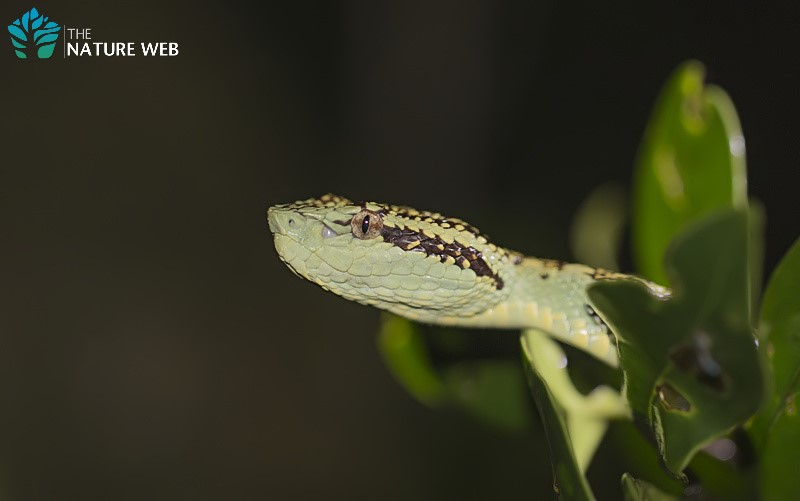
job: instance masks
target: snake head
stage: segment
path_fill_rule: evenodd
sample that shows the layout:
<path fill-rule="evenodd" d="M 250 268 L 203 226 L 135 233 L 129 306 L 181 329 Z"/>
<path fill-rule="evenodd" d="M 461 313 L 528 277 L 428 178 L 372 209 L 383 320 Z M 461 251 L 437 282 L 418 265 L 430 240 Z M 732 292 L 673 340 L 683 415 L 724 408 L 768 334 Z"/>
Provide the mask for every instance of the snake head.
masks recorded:
<path fill-rule="evenodd" d="M 269 208 L 268 219 L 277 251 L 281 259 L 295 274 L 345 298 L 423 321 L 433 321 L 439 315 L 469 316 L 489 308 L 504 297 L 504 266 L 512 266 L 513 256 L 506 251 L 493 245 L 475 228 L 462 221 L 405 207 L 372 202 L 355 203 L 345 198 L 330 194 L 319 197 Z"/>

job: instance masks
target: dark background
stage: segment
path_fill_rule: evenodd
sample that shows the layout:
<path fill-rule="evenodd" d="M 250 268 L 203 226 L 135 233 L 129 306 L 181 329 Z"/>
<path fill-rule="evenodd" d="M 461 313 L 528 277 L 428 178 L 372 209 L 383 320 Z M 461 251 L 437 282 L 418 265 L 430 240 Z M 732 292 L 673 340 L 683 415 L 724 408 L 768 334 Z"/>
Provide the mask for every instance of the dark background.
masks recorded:
<path fill-rule="evenodd" d="M 30 2 L 4 1 L 0 13 L 6 25 L 33 6 L 64 26 L 92 28 L 93 41 L 180 42 L 178 58 L 61 58 L 63 33 L 52 60 L 17 60 L 7 39 L 0 58 L 2 116 L 0 197 L 0 498 L 12 499 L 504 499 L 548 493 L 551 481 L 544 437 L 537 428 L 519 435 L 492 430 L 459 413 L 430 411 L 409 397 L 389 375 L 374 348 L 378 313 L 326 294 L 290 274 L 275 256 L 264 215 L 266 206 L 333 191 L 350 197 L 404 203 L 464 218 L 489 232 L 497 242 L 540 256 L 569 259 L 568 228 L 576 207 L 601 182 L 628 184 L 640 136 L 660 86 L 679 63 L 693 57 L 706 63 L 710 80 L 726 88 L 738 108 L 748 146 L 750 193 L 765 204 L 768 219 L 766 265 L 770 270 L 800 232 L 797 204 L 800 158 L 798 13 L 751 6 L 748 1 L 706 6 L 693 2 L 662 2 L 662 8 L 627 2 L 252 2 L 142 1 Z"/>

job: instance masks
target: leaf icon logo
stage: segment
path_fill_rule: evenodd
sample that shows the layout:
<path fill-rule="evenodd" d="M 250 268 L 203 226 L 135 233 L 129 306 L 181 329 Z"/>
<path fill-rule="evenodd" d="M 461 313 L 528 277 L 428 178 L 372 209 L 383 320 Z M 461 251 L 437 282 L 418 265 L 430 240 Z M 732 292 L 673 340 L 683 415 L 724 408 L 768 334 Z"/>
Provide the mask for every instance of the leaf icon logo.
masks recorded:
<path fill-rule="evenodd" d="M 7 26 L 11 37 L 11 41 L 18 58 L 50 58 L 54 51 L 56 42 L 58 38 L 61 26 L 39 13 L 35 7 Z"/>

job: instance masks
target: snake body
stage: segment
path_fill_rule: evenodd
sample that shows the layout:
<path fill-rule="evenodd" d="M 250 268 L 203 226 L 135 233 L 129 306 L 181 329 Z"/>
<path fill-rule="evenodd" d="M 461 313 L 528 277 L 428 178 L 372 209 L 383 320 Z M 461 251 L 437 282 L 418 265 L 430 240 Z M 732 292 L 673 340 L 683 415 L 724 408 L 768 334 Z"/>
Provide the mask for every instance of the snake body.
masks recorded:
<path fill-rule="evenodd" d="M 636 280 L 646 285 L 656 296 L 669 294 L 664 288 L 636 277 L 581 265 L 524 256 L 494 244 L 476 228 L 461 220 L 407 207 L 373 202 L 355 203 L 343 197 L 328 195 L 269 208 L 268 219 L 278 256 L 297 275 L 347 299 L 386 310 L 412 320 L 435 325 L 520 329 L 538 328 L 565 342 L 577 347 L 612 365 L 617 365 L 616 343 L 612 332 L 588 299 L 586 288 L 597 280 Z"/>

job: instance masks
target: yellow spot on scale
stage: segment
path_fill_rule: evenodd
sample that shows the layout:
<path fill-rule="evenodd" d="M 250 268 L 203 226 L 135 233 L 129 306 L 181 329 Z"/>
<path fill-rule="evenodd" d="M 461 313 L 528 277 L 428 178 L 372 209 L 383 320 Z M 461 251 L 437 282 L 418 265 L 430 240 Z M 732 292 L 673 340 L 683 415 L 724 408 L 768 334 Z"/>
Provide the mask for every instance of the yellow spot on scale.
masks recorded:
<path fill-rule="evenodd" d="M 553 324 L 551 328 L 554 333 L 558 334 L 563 336 L 570 337 L 569 327 L 569 323 L 565 320 L 561 319 L 554 319 Z"/>
<path fill-rule="evenodd" d="M 461 266 L 465 269 L 466 269 L 470 268 L 470 264 L 469 260 L 465 259 L 462 261 L 461 262 Z"/>
<path fill-rule="evenodd" d="M 610 341 L 608 335 L 604 332 L 598 332 L 589 337 L 587 334 L 587 342 L 589 351 L 597 355 L 601 356 L 605 356 L 609 352 L 610 346 Z"/>
<path fill-rule="evenodd" d="M 577 330 L 585 330 L 587 326 L 587 324 L 586 320 L 582 319 L 573 319 L 571 323 L 571 325 L 572 329 Z"/>
<path fill-rule="evenodd" d="M 539 316 L 539 312 L 538 303 L 535 301 L 530 301 L 524 306 L 525 313 L 528 318 L 537 319 Z"/>
<path fill-rule="evenodd" d="M 553 321 L 551 308 L 546 306 L 546 307 L 541 308 L 539 318 L 541 327 L 547 330 L 552 328 Z"/>
<path fill-rule="evenodd" d="M 499 304 L 494 308 L 492 310 L 493 315 L 495 318 L 506 319 L 510 316 L 508 303 L 504 302 Z"/>
<path fill-rule="evenodd" d="M 456 224 L 455 227 L 456 230 L 458 231 L 462 231 L 466 228 L 461 224 Z"/>
<path fill-rule="evenodd" d="M 571 340 L 575 346 L 583 348 L 587 348 L 589 344 L 589 339 L 587 331 L 576 331 L 572 333 Z"/>
<path fill-rule="evenodd" d="M 436 235 L 431 231 L 429 229 L 425 228 L 426 229 L 422 229 L 422 233 L 426 236 L 430 238 L 435 238 Z"/>
<path fill-rule="evenodd" d="M 410 250 L 413 249 L 419 245 L 420 245 L 420 242 L 415 240 L 415 241 L 410 242 L 405 248 L 406 250 Z"/>

